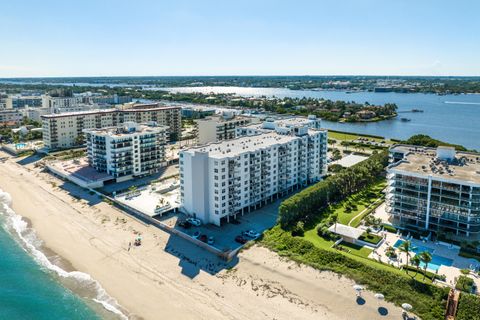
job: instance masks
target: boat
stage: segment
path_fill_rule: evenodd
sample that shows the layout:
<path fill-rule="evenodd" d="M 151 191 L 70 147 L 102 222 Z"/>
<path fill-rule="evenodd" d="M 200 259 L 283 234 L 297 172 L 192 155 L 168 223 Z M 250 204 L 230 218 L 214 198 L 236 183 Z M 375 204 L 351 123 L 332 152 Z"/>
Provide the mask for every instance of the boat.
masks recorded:
<path fill-rule="evenodd" d="M 401 118 L 400 120 L 403 122 L 408 122 L 412 120 L 408 118 L 407 118 Z"/>
<path fill-rule="evenodd" d="M 423 110 L 419 109 L 413 109 L 410 111 L 416 113 L 420 113 L 425 112 Z"/>

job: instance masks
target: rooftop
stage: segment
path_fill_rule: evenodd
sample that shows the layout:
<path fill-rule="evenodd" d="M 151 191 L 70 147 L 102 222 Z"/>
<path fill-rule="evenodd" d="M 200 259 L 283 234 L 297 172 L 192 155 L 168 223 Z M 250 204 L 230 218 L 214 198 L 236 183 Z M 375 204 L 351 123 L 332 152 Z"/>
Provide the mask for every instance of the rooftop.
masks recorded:
<path fill-rule="evenodd" d="M 478 184 L 480 183 L 480 154 L 471 152 L 459 152 L 450 147 L 431 148 L 406 145 L 395 145 L 389 151 L 404 153 L 404 159 L 389 166 L 389 170 L 397 170 L 416 173 L 422 175 L 452 180 L 463 181 Z"/>
<path fill-rule="evenodd" d="M 156 104 L 150 105 L 136 105 L 133 107 L 129 108 L 117 109 L 119 108 L 99 109 L 83 111 L 69 112 L 57 114 L 44 115 L 41 117 L 47 119 L 52 118 L 59 118 L 73 116 L 91 115 L 98 114 L 105 114 L 119 112 L 119 113 L 124 112 L 136 112 L 153 111 L 175 109 L 180 109 L 180 107 L 170 106 L 163 106 Z"/>
<path fill-rule="evenodd" d="M 125 125 L 116 127 L 109 127 L 97 129 L 86 129 L 83 131 L 93 134 L 103 136 L 110 136 L 115 137 L 130 136 L 128 135 L 143 133 L 141 134 L 156 133 L 169 130 L 167 126 L 157 126 L 153 124 L 140 124 L 140 125 L 132 123 L 126 123 Z"/>
<path fill-rule="evenodd" d="M 200 122 L 216 121 L 218 123 L 235 121 L 242 120 L 251 120 L 255 119 L 249 116 L 237 115 L 232 114 L 224 115 L 216 114 L 218 115 L 214 115 L 206 117 L 202 119 L 198 119 L 195 121 Z"/>
<path fill-rule="evenodd" d="M 201 152 L 207 152 L 210 157 L 218 158 L 233 157 L 240 155 L 246 152 L 251 152 L 272 146 L 276 144 L 283 144 L 298 139 L 298 137 L 287 135 L 282 135 L 275 133 L 267 133 L 269 134 L 264 134 L 242 137 L 230 140 L 222 141 L 216 143 L 212 143 L 207 145 L 188 149 L 183 152 L 190 152 L 188 153 Z"/>
<path fill-rule="evenodd" d="M 364 232 L 363 230 L 349 226 L 337 223 L 329 227 L 329 231 L 333 233 L 337 234 L 343 237 L 353 238 L 354 239 L 358 239 Z"/>

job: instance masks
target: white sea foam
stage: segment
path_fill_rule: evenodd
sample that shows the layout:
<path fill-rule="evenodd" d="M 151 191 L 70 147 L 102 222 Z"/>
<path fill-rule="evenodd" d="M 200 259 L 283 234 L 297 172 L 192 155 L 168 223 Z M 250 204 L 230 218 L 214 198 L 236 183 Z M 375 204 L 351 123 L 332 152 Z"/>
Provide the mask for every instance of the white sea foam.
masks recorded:
<path fill-rule="evenodd" d="M 101 305 L 107 310 L 117 315 L 122 319 L 129 319 L 121 310 L 116 300 L 108 295 L 101 285 L 87 273 L 76 271 L 69 272 L 50 262 L 44 253 L 40 251 L 37 247 L 40 242 L 33 229 L 29 228 L 27 222 L 19 215 L 14 212 L 11 208 L 12 200 L 10 194 L 3 192 L 0 188 L 0 214 L 6 217 L 5 221 L 7 228 L 13 230 L 21 241 L 22 247 L 32 255 L 39 265 L 52 271 L 61 277 L 75 280 L 84 287 L 93 287 L 96 297 L 91 300 Z"/>

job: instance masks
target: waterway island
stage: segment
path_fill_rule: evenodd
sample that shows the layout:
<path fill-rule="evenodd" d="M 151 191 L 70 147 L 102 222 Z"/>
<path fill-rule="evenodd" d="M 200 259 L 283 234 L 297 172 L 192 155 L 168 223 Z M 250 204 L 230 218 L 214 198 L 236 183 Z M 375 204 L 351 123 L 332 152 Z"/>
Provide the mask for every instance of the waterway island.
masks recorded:
<path fill-rule="evenodd" d="M 367 102 L 363 103 L 357 103 L 353 101 L 336 101 L 320 98 L 306 98 L 286 97 L 282 98 L 272 97 L 243 97 L 233 94 L 206 94 L 198 92 L 186 93 L 165 93 L 156 91 L 155 93 L 149 92 L 145 95 L 150 99 L 154 98 L 175 101 L 227 106 L 238 108 L 257 109 L 282 114 L 286 113 L 304 116 L 312 114 L 329 121 L 344 122 L 368 122 L 379 121 L 393 118 L 397 116 L 397 106 L 393 103 L 386 103 L 383 105 L 373 105 Z"/>

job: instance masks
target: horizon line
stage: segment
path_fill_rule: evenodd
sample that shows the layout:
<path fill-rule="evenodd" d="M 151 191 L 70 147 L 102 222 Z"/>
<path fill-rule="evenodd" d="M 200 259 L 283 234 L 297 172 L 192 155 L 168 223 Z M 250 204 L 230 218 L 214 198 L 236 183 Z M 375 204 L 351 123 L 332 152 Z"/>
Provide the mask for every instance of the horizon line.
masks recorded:
<path fill-rule="evenodd" d="M 256 75 L 213 75 L 206 74 L 204 75 L 93 75 L 53 76 L 29 76 L 7 77 L 0 77 L 0 80 L 32 79 L 56 79 L 95 78 L 190 78 L 213 77 L 373 77 L 383 77 L 406 78 L 414 78 L 418 77 L 429 78 L 480 78 L 480 75 L 419 75 L 421 74 L 413 75 L 389 75 L 385 74 L 381 75 L 375 75 L 361 74 L 357 75 L 353 74 L 328 74 L 322 75 L 318 74 L 290 75 L 283 74 L 273 75 L 272 74 Z"/>

